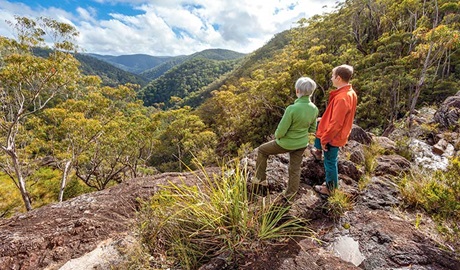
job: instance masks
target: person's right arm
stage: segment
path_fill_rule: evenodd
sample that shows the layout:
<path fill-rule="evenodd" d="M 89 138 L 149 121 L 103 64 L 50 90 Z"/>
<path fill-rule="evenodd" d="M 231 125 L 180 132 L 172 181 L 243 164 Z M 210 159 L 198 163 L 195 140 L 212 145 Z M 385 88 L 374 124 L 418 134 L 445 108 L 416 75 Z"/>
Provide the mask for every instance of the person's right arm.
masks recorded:
<path fill-rule="evenodd" d="M 291 111 L 290 107 L 287 107 L 282 118 L 279 123 L 277 128 L 275 132 L 275 137 L 276 139 L 280 139 L 285 136 L 292 123 L 292 118 Z"/>

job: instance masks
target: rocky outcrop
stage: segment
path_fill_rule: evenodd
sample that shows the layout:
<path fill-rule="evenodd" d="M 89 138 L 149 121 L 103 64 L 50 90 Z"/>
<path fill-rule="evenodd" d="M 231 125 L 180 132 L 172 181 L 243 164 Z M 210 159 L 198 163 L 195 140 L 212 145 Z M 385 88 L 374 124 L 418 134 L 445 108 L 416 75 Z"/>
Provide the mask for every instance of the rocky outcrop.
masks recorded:
<path fill-rule="evenodd" d="M 118 255 L 113 253 L 114 249 L 129 242 L 126 237 L 130 232 L 140 200 L 146 200 L 163 185 L 170 181 L 178 183 L 183 180 L 191 184 L 196 182 L 196 173 L 166 173 L 156 177 L 134 179 L 102 191 L 85 194 L 71 200 L 42 207 L 23 214 L 19 214 L 9 219 L 0 219 L 0 270 L 15 269 L 29 270 L 48 269 L 46 270 L 58 269 L 66 262 L 83 256 L 91 252 L 98 253 L 97 249 L 102 249 L 107 252 L 113 252 L 100 257 L 112 260 L 113 265 Z M 108 269 L 112 268 L 101 268 L 108 263 L 104 260 L 86 269 Z M 220 172 L 220 168 L 209 168 L 210 172 Z M 74 265 L 67 269 L 78 269 Z"/>
<path fill-rule="evenodd" d="M 405 158 L 401 156 L 397 155 L 385 155 L 377 158 L 377 165 L 375 169 L 374 174 L 378 176 L 387 175 L 398 176 L 402 174 L 400 173 L 407 172 L 411 167 L 411 163 Z"/>
<path fill-rule="evenodd" d="M 434 116 L 435 122 L 439 124 L 443 128 L 453 130 L 459 130 L 460 108 L 460 92 L 457 92 L 457 94 L 453 96 L 447 98 L 436 112 Z"/>

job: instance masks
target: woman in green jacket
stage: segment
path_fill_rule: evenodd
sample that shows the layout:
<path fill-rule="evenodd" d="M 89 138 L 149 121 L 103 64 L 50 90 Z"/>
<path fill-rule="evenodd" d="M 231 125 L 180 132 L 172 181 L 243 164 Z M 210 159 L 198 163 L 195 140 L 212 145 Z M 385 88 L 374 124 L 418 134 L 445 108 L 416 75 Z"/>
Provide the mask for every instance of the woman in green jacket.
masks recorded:
<path fill-rule="evenodd" d="M 300 77 L 295 84 L 296 94 L 297 98 L 294 103 L 287 107 L 281 120 L 275 132 L 275 140 L 263 144 L 258 147 L 258 152 L 256 164 L 256 175 L 252 182 L 255 184 L 268 186 L 266 179 L 266 174 L 267 160 L 270 155 L 285 153 L 289 153 L 289 178 L 287 188 L 283 193 L 283 197 L 289 201 L 298 191 L 300 180 L 300 168 L 304 151 L 309 143 L 309 133 L 316 133 L 316 121 L 318 114 L 318 109 L 315 104 L 311 102 L 310 97 L 314 92 L 316 88 L 316 84 L 310 77 Z"/>

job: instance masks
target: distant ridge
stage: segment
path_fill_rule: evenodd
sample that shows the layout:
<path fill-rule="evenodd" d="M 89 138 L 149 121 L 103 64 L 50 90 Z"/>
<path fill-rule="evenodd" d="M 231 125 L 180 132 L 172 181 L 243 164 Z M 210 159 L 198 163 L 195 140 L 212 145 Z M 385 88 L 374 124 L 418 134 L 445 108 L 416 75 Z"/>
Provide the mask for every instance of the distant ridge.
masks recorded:
<path fill-rule="evenodd" d="M 201 91 L 207 86 L 233 70 L 244 58 L 246 54 L 235 52 L 230 50 L 218 49 L 211 49 L 198 52 L 184 58 L 175 59 L 163 64 L 160 66 L 142 74 L 145 77 L 154 79 L 145 87 L 139 93 L 146 106 L 158 105 L 164 108 L 169 108 L 176 105 L 188 105 L 195 107 L 203 102 Z M 171 102 L 173 96 L 175 101 Z"/>
<path fill-rule="evenodd" d="M 148 82 L 147 80 L 140 76 L 124 70 L 117 67 L 112 64 L 94 57 L 90 56 L 87 54 L 76 53 L 74 56 L 81 64 L 80 69 L 83 74 L 88 75 L 96 75 L 100 77 L 103 85 L 110 86 L 114 87 L 121 84 L 131 83 L 140 85 L 141 87 L 145 86 Z M 38 48 L 34 48 L 33 53 L 38 56 L 47 57 L 50 52 L 50 49 Z"/>
<path fill-rule="evenodd" d="M 85 54 L 93 57 L 111 64 L 123 70 L 140 75 L 149 80 L 157 78 L 171 68 L 183 62 L 188 59 L 198 57 L 215 60 L 228 60 L 242 58 L 246 54 L 224 49 L 208 49 L 200 52 L 197 52 L 191 55 L 167 56 L 153 56 L 145 54 L 121 55 L 117 56 L 109 55 L 103 55 L 91 53 Z M 154 69 L 158 67 L 155 71 Z"/>
<path fill-rule="evenodd" d="M 203 58 L 211 60 L 218 60 L 218 61 L 239 59 L 247 55 L 246 54 L 224 49 L 208 49 L 193 54 L 188 56 L 177 56 L 159 65 L 154 68 L 144 71 L 140 75 L 150 81 L 158 78 L 172 68 L 181 64 L 187 61 L 198 58 Z"/>
<path fill-rule="evenodd" d="M 102 55 L 91 53 L 86 54 L 98 59 L 109 63 L 121 69 L 132 73 L 139 74 L 146 70 L 153 68 L 175 57 L 167 56 L 153 56 L 145 54 L 122 55 L 118 56 L 106 55 Z"/>

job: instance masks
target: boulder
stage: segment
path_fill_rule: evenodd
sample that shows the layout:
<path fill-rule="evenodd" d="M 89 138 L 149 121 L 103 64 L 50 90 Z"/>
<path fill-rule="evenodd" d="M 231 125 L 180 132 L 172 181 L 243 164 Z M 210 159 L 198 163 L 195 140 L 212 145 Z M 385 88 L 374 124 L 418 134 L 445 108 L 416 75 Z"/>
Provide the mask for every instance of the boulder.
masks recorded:
<path fill-rule="evenodd" d="M 362 144 L 356 141 L 352 140 L 350 140 L 342 149 L 340 155 L 345 158 L 349 156 L 349 160 L 357 164 L 362 165 L 363 165 L 365 161 L 364 148 Z"/>
<path fill-rule="evenodd" d="M 455 95 L 447 98 L 442 104 L 436 112 L 434 116 L 434 121 L 439 124 L 442 128 L 454 130 L 459 130 L 460 106 L 460 91 Z"/>
<path fill-rule="evenodd" d="M 353 140 L 358 142 L 362 144 L 369 145 L 372 141 L 372 136 L 365 131 L 360 127 L 357 125 L 353 124 L 351 132 L 349 138 L 349 140 Z"/>
<path fill-rule="evenodd" d="M 397 176 L 404 172 L 406 172 L 410 169 L 411 165 L 410 161 L 409 161 L 403 157 L 398 155 L 385 155 L 381 156 L 376 159 L 377 163 L 374 173 L 376 176 L 387 175 Z"/>
<path fill-rule="evenodd" d="M 385 153 L 387 153 L 387 154 L 396 152 L 397 148 L 396 149 L 396 144 L 394 141 L 387 137 L 381 136 L 377 136 L 373 137 L 374 142 L 384 149 Z"/>

